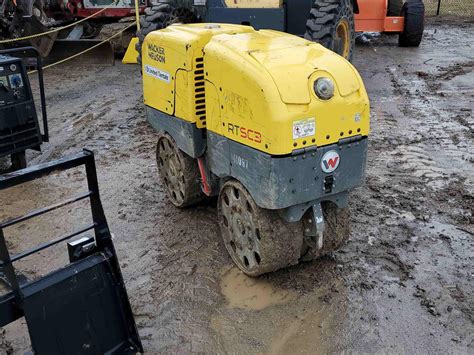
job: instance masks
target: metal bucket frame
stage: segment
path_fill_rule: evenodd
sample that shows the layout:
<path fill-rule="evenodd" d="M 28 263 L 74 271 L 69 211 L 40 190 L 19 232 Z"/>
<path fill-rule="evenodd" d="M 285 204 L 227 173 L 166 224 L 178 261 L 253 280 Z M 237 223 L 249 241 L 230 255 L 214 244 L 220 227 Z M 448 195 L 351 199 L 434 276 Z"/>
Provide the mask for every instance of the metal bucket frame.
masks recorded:
<path fill-rule="evenodd" d="M 47 321 L 48 328 L 57 326 L 55 322 L 66 325 L 67 336 L 74 340 L 80 336 L 92 338 L 93 345 L 79 350 L 86 353 L 100 353 L 129 353 L 144 352 L 135 323 L 115 250 L 100 198 L 97 176 L 93 152 L 86 150 L 81 152 L 52 162 L 42 164 L 0 176 L 0 191 L 5 189 L 43 177 L 53 172 L 66 170 L 84 165 L 86 170 L 88 191 L 61 202 L 29 212 L 25 215 L 0 222 L 0 275 L 11 291 L 0 298 L 0 328 L 24 316 L 28 325 L 32 345 L 34 353 L 77 353 L 78 348 L 63 342 L 60 347 L 56 342 L 58 335 L 52 335 L 50 330 L 42 329 Z M 62 236 L 15 255 L 10 255 L 5 238 L 3 229 L 85 199 L 89 199 L 92 213 L 92 223 L 85 226 L 70 234 Z M 54 295 L 55 287 L 75 299 L 87 302 L 90 297 L 85 291 L 95 285 L 87 275 L 85 281 L 78 278 L 80 271 L 93 270 L 94 274 L 105 280 L 101 286 L 107 290 L 97 289 L 101 303 L 116 302 L 118 312 L 99 315 L 107 320 L 114 316 L 109 328 L 99 330 L 99 334 L 85 334 L 86 330 L 81 321 L 60 312 L 47 314 L 48 310 L 57 306 L 47 304 L 53 302 L 41 295 L 49 293 Z M 87 237 L 67 244 L 68 248 L 70 264 L 35 281 L 28 280 L 15 270 L 13 263 L 93 229 L 95 237 Z M 101 311 L 101 307 L 91 304 L 93 314 Z M 65 282 L 76 286 L 74 291 L 65 288 Z M 118 328 L 114 337 L 109 335 Z M 108 335 L 108 343 L 104 345 L 105 339 Z M 79 282 L 83 282 L 86 287 L 82 287 Z M 36 307 L 39 301 L 42 307 Z M 116 343 L 111 344 L 112 337 Z M 68 305 L 73 308 L 74 304 Z"/>

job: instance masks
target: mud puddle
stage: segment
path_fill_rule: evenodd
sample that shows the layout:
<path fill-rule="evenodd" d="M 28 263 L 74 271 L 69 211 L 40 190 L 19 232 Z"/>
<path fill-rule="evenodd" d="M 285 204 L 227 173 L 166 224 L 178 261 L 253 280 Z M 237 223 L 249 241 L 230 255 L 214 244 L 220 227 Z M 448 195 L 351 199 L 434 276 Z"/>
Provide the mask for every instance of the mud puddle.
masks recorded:
<path fill-rule="evenodd" d="M 275 337 L 270 341 L 268 354 L 328 354 L 328 349 L 324 337 L 335 332 L 332 326 L 331 321 L 324 319 L 322 312 L 316 312 L 312 310 L 301 317 L 295 317 L 295 319 L 278 331 Z"/>
<path fill-rule="evenodd" d="M 332 263 L 324 263 L 318 272 L 316 263 L 309 263 L 299 270 L 283 271 L 273 276 L 254 279 L 247 277 L 234 267 L 224 273 L 221 283 L 221 291 L 224 297 L 225 308 L 220 308 L 215 311 L 211 320 L 211 328 L 217 335 L 226 353 L 248 353 L 253 352 L 269 354 L 312 354 L 327 353 L 335 348 L 331 344 L 334 340 L 334 335 L 339 333 L 338 328 L 344 327 L 347 315 L 346 288 L 343 281 L 336 277 L 330 280 L 330 276 L 335 276 L 332 271 Z M 287 282 L 275 282 L 277 278 Z M 325 280 L 322 284 L 317 280 Z"/>
<path fill-rule="evenodd" d="M 248 277 L 237 268 L 234 267 L 225 273 L 221 282 L 221 291 L 228 303 L 228 307 L 250 310 L 261 310 L 273 305 L 283 304 L 291 301 L 297 299 L 297 294 L 287 290 L 279 289 L 266 280 L 262 279 Z"/>

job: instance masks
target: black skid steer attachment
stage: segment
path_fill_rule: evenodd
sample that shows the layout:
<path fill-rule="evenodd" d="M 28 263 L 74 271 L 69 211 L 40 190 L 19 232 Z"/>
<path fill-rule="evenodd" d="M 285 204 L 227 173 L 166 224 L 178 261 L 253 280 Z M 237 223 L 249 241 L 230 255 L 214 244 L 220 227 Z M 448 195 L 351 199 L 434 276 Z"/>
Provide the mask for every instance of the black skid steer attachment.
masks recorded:
<path fill-rule="evenodd" d="M 88 191 L 67 200 L 30 212 L 23 216 L 10 219 L 0 223 L 0 279 L 4 281 L 10 292 L 0 298 L 0 326 L 4 326 L 20 318 L 25 317 L 31 340 L 32 349 L 35 354 L 121 354 L 143 352 L 112 240 L 100 199 L 94 157 L 92 152 L 85 150 L 77 154 L 53 162 L 42 164 L 0 176 L 0 191 L 41 177 L 53 172 L 62 171 L 84 165 L 87 177 Z M 33 248 L 11 256 L 5 240 L 4 229 L 11 226 L 85 199 L 89 199 L 92 213 L 92 222 L 72 234 L 62 236 Z M 26 257 L 77 236 L 83 235 L 88 231 L 93 231 L 93 236 L 82 237 L 67 244 L 69 264 L 34 281 L 28 280 L 15 270 L 14 263 Z"/>

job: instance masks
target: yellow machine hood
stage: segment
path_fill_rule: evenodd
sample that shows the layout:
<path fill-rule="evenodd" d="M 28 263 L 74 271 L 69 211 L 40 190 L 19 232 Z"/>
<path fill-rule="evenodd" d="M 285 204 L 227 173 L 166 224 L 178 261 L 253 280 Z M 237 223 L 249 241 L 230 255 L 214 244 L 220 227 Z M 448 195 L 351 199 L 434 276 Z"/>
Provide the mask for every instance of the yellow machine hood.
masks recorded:
<path fill-rule="evenodd" d="M 145 38 L 142 54 L 143 66 L 144 98 L 147 106 L 195 125 L 199 129 L 205 129 L 218 135 L 275 156 L 290 154 L 294 151 L 329 145 L 356 136 L 367 136 L 370 128 L 370 104 L 362 80 L 354 67 L 343 58 L 320 45 L 292 35 L 268 30 L 255 31 L 252 27 L 247 26 L 220 24 L 194 24 L 190 25 L 173 25 L 165 29 L 151 33 Z M 321 77 L 329 78 L 334 84 L 334 95 L 327 100 L 321 99 L 315 91 L 314 84 Z"/>
<path fill-rule="evenodd" d="M 282 101 L 288 104 L 308 104 L 311 100 L 312 83 L 304 86 L 316 71 L 329 73 L 334 80 L 340 96 L 345 97 L 359 90 L 360 85 L 353 67 L 343 58 L 336 54 L 328 51 L 319 45 L 309 44 L 308 41 L 274 31 L 264 30 L 257 33 L 250 33 L 234 36 L 231 46 L 237 51 L 241 51 L 248 54 L 265 68 L 273 79 L 280 93 Z M 235 40 L 239 37 L 241 41 Z"/>

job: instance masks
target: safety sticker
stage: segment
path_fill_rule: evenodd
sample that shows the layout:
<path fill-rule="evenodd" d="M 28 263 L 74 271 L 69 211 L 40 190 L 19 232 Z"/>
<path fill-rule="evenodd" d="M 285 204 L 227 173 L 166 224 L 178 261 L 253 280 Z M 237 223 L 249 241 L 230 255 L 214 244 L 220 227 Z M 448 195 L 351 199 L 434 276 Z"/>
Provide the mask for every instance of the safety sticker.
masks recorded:
<path fill-rule="evenodd" d="M 298 139 L 307 137 L 315 135 L 316 126 L 315 122 L 315 118 L 307 118 L 309 119 L 304 119 L 296 121 L 293 122 L 293 139 Z"/>
<path fill-rule="evenodd" d="M 165 71 L 158 69 L 149 65 L 145 65 L 145 73 L 148 75 L 152 76 L 161 80 L 167 83 L 170 83 L 170 74 Z"/>

